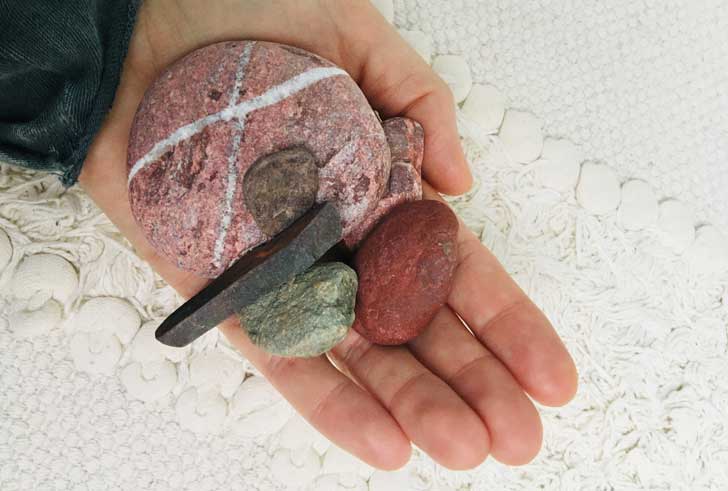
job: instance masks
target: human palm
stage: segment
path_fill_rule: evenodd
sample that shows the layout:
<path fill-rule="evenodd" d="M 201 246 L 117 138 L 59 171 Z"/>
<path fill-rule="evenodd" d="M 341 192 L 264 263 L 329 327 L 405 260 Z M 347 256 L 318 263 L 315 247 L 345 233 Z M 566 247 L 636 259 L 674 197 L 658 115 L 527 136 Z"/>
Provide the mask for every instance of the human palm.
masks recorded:
<path fill-rule="evenodd" d="M 446 467 L 461 469 L 476 466 L 489 455 L 506 464 L 521 464 L 532 460 L 540 447 L 543 429 L 536 409 L 527 394 L 544 405 L 563 405 L 573 397 L 577 383 L 575 366 L 552 326 L 472 233 L 460 224 L 458 265 L 450 298 L 421 336 L 401 347 L 374 346 L 353 331 L 327 355 L 309 359 L 288 359 L 270 355 L 255 347 L 232 318 L 220 327 L 226 336 L 311 423 L 336 444 L 378 468 L 393 469 L 406 463 L 413 443 Z M 131 215 L 126 186 L 126 152 L 131 121 L 145 91 L 166 66 L 198 47 L 229 39 L 262 39 L 295 45 L 323 56 L 348 71 L 383 117 L 403 115 L 420 122 L 425 130 L 424 177 L 427 197 L 438 199 L 437 191 L 453 194 L 465 191 L 472 181 L 458 140 L 452 97 L 448 88 L 365 0 L 233 0 L 213 2 L 194 0 L 148 0 L 140 11 L 114 104 L 88 155 L 80 179 L 82 186 L 159 274 L 184 296 L 193 296 L 207 281 L 182 271 L 154 252 Z"/>

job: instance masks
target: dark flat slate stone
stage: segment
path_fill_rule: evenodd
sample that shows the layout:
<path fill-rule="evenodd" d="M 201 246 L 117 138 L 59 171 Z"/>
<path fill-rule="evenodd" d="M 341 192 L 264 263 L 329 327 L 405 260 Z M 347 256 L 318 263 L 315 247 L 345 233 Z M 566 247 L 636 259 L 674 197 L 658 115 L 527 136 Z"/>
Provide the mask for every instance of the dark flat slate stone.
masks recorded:
<path fill-rule="evenodd" d="M 330 249 L 340 241 L 342 236 L 341 220 L 337 209 L 329 202 L 314 207 L 273 239 L 249 252 L 243 256 L 206 287 L 171 314 L 156 331 L 155 336 L 161 342 L 169 346 L 180 347 L 187 345 L 233 314 L 252 304 L 262 296 L 310 267 Z"/>

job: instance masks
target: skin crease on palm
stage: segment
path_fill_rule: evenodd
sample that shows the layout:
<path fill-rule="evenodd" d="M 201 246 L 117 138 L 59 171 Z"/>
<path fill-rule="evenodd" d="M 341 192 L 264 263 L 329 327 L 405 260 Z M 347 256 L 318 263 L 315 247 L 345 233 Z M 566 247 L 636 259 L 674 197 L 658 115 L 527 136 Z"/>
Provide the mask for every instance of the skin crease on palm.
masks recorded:
<path fill-rule="evenodd" d="M 464 469 L 479 465 L 489 456 L 509 465 L 525 464 L 535 457 L 542 443 L 542 425 L 532 399 L 548 406 L 564 405 L 575 396 L 578 375 L 572 360 L 552 326 L 472 233 L 460 224 L 458 265 L 450 298 L 422 335 L 403 347 L 383 347 L 370 344 L 354 331 L 327 356 L 310 359 L 285 359 L 269 355 L 253 346 L 233 319 L 219 327 L 230 340 L 315 427 L 336 444 L 381 470 L 404 466 L 410 456 L 412 443 L 447 468 Z M 152 250 L 131 216 L 126 187 L 126 152 L 131 121 L 145 91 L 166 66 L 197 48 L 230 39 L 262 39 L 295 45 L 321 55 L 347 70 L 362 88 L 371 103 L 384 116 L 405 115 L 422 123 L 426 136 L 424 170 L 426 197 L 440 199 L 437 193 L 458 194 L 468 190 L 472 180 L 457 136 L 453 99 L 447 87 L 366 0 L 216 0 L 146 0 L 139 13 L 114 103 L 90 150 L 80 178 L 81 185 L 157 272 L 186 298 L 203 288 L 205 280 L 179 270 Z"/>

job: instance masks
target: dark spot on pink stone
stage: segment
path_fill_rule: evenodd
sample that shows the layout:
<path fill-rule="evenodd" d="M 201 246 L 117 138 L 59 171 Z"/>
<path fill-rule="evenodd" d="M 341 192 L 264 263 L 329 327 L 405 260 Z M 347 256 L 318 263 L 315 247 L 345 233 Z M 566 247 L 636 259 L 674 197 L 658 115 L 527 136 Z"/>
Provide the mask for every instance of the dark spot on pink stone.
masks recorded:
<path fill-rule="evenodd" d="M 390 174 L 389 189 L 389 195 L 398 195 L 408 193 L 412 193 L 414 190 L 414 183 L 411 176 L 411 172 L 408 166 L 398 164 L 393 166 Z"/>
<path fill-rule="evenodd" d="M 358 181 L 357 185 L 354 189 L 355 193 L 355 196 L 364 195 L 369 188 L 370 184 L 370 180 L 366 175 L 362 175 Z"/>
<path fill-rule="evenodd" d="M 408 146 L 407 135 L 404 131 L 384 131 L 387 138 L 393 158 L 393 160 L 397 160 L 409 162 L 409 156 L 406 150 Z M 405 151 L 401 150 L 405 148 Z"/>
<path fill-rule="evenodd" d="M 318 186 L 318 174 L 315 156 L 302 146 L 276 152 L 259 158 L 247 171 L 244 178 L 244 194 L 246 206 L 253 216 L 259 228 L 269 236 L 274 236 L 287 227 L 314 205 Z"/>
<path fill-rule="evenodd" d="M 159 205 L 161 198 L 160 194 L 155 192 L 155 189 L 147 188 L 142 189 L 143 199 L 147 202 L 149 206 L 155 206 Z M 165 172 L 162 166 L 157 166 L 159 167 L 154 168 L 150 174 L 150 179 L 161 180 Z"/>
<path fill-rule="evenodd" d="M 222 95 L 222 92 L 219 91 L 215 89 L 212 90 L 208 92 L 208 97 L 213 100 L 216 101 L 218 101 Z"/>
<path fill-rule="evenodd" d="M 424 150 L 424 132 L 422 127 L 418 122 L 406 118 L 398 117 L 387 120 L 383 123 L 383 128 L 389 145 L 392 162 L 403 162 L 411 164 L 419 174 L 421 167 Z"/>
<path fill-rule="evenodd" d="M 194 135 L 186 142 L 179 145 L 184 147 L 183 155 L 180 167 L 182 171 L 175 174 L 175 180 L 183 187 L 188 190 L 192 188 L 197 177 L 204 167 L 207 159 L 207 153 L 206 149 L 209 142 L 209 131 L 206 129 Z"/>

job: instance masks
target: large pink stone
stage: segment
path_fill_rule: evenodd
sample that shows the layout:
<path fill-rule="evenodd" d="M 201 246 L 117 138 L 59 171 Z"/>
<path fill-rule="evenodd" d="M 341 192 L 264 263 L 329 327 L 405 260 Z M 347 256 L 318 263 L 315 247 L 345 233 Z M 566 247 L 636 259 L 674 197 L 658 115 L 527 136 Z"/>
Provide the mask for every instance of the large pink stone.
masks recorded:
<path fill-rule="evenodd" d="M 236 41 L 212 45 L 193 52 L 170 67 L 148 90 L 134 119 L 128 152 L 129 196 L 133 215 L 156 250 L 183 269 L 208 277 L 216 276 L 247 251 L 271 238 L 246 207 L 243 194 L 245 174 L 254 163 L 274 152 L 303 147 L 314 156 L 318 170 L 316 201 L 333 201 L 342 216 L 347 243 L 354 244 L 353 234 L 361 234 L 361 221 L 377 212 L 381 198 L 390 193 L 391 158 L 388 142 L 381 124 L 355 82 L 328 61 L 300 49 L 268 42 Z"/>

